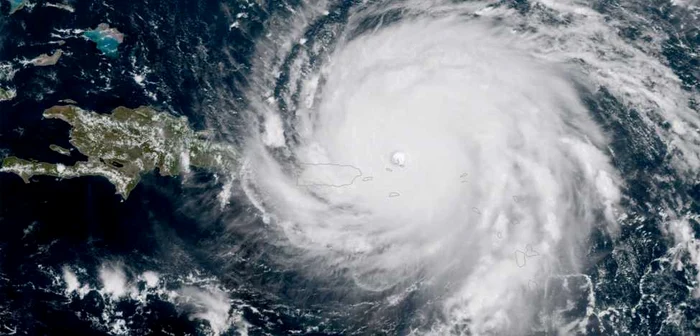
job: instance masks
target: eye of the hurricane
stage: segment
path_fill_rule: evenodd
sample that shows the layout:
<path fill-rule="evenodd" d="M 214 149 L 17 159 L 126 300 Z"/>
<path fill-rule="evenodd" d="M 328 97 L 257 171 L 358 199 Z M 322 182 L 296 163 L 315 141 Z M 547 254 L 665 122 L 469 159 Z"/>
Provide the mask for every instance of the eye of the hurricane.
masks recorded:
<path fill-rule="evenodd" d="M 611 206 L 617 199 L 615 175 L 600 149 L 606 141 L 589 117 L 566 64 L 556 64 L 534 56 L 527 41 L 483 22 L 465 18 L 411 19 L 346 39 L 341 37 L 329 52 L 313 60 L 322 64 L 310 71 L 291 73 L 300 104 L 289 111 L 278 109 L 274 99 L 261 100 L 262 132 L 249 137 L 245 173 L 249 195 L 273 226 L 283 231 L 291 246 L 325 268 L 346 269 L 359 290 L 399 293 L 420 284 L 438 290 L 447 325 L 470 321 L 473 331 L 515 330 L 532 318 L 526 309 L 528 293 L 539 288 L 552 270 L 577 268 L 574 248 L 601 218 L 611 219 Z"/>

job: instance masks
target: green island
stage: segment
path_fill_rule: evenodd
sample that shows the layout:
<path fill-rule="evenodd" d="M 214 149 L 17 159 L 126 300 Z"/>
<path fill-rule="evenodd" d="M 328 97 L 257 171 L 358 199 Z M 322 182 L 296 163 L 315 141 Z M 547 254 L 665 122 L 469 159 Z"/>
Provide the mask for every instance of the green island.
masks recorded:
<path fill-rule="evenodd" d="M 70 156 L 70 150 L 54 144 L 52 144 L 49 146 L 52 151 L 53 151 L 66 156 Z"/>
<path fill-rule="evenodd" d="M 158 168 L 161 176 L 173 176 L 188 171 L 189 167 L 198 167 L 216 170 L 228 170 L 234 168 L 238 158 L 237 153 L 232 146 L 211 142 L 203 132 L 196 132 L 191 129 L 185 117 L 176 117 L 164 112 L 159 112 L 150 107 L 143 106 L 133 109 L 120 106 L 107 115 L 85 110 L 73 105 L 52 106 L 43 112 L 44 117 L 50 119 L 59 119 L 71 125 L 69 142 L 81 153 L 88 157 L 88 161 L 80 161 L 73 165 L 41 162 L 14 157 L 8 157 L 3 160 L 0 172 L 16 173 L 28 184 L 31 177 L 41 175 L 62 178 L 72 178 L 84 176 L 101 176 L 106 178 L 116 187 L 116 192 L 125 199 L 138 183 L 142 175 Z"/>
<path fill-rule="evenodd" d="M 12 90 L 13 89 L 8 89 L 0 87 L 0 102 L 3 101 L 8 101 L 14 99 L 14 98 L 16 95 L 16 91 Z"/>

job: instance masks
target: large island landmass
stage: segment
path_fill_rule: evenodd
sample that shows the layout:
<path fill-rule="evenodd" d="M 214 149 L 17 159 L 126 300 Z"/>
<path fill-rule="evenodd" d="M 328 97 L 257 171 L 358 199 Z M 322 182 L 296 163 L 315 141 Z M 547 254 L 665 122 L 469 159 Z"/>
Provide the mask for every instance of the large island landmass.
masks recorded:
<path fill-rule="evenodd" d="M 88 157 L 88 161 L 80 161 L 73 165 L 42 162 L 15 157 L 8 157 L 3 160 L 0 172 L 17 173 L 27 184 L 31 177 L 40 175 L 70 178 L 85 176 L 101 176 L 107 178 L 116 188 L 116 192 L 126 199 L 130 193 L 140 180 L 142 174 L 158 169 L 159 173 L 164 176 L 172 176 L 188 170 L 190 166 L 219 170 L 233 169 L 237 160 L 237 154 L 233 147 L 212 142 L 201 132 L 196 132 L 191 129 L 186 118 L 179 117 L 144 106 L 133 109 L 122 107 L 115 108 L 109 115 L 84 110 L 74 105 L 61 105 L 52 107 L 44 111 L 43 116 L 50 119 L 59 119 L 71 125 L 69 142 L 80 152 Z"/>

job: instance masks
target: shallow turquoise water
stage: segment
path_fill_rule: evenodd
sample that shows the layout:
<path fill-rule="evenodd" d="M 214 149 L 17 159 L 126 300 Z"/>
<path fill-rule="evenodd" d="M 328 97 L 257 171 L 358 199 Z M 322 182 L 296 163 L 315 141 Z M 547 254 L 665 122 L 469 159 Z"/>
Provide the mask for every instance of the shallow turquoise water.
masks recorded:
<path fill-rule="evenodd" d="M 84 36 L 97 44 L 97 48 L 104 54 L 109 57 L 117 58 L 118 54 L 118 47 L 120 42 L 108 33 L 103 31 L 95 30 L 89 30 L 84 33 Z"/>
<path fill-rule="evenodd" d="M 10 13 L 11 13 L 19 9 L 25 2 L 25 0 L 6 0 L 9 2 L 10 6 Z"/>

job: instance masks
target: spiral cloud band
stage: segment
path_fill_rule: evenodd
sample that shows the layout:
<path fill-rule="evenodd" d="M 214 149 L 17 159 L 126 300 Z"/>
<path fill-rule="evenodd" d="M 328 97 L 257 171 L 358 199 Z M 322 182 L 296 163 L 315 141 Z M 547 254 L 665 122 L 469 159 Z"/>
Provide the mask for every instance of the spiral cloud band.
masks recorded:
<path fill-rule="evenodd" d="M 341 273 L 357 291 L 386 293 L 386 306 L 394 305 L 416 290 L 428 294 L 441 322 L 422 327 L 416 334 L 524 335 L 535 323 L 537 310 L 530 307 L 544 304 L 540 295 L 556 277 L 580 273 L 587 236 L 596 226 L 614 236 L 623 181 L 610 162 L 607 137 L 591 117 L 583 99 L 595 85 L 632 82 L 634 69 L 614 66 L 615 60 L 585 59 L 592 45 L 585 35 L 602 34 L 594 29 L 600 18 L 570 4 L 556 7 L 581 19 L 581 34 L 574 40 L 559 39 L 564 32 L 518 30 L 516 23 L 500 24 L 499 17 L 486 3 L 454 4 L 450 2 L 421 3 L 403 2 L 350 8 L 346 22 L 325 21 L 314 26 L 315 40 L 308 39 L 309 22 L 334 15 L 317 3 L 277 27 L 286 26 L 286 33 L 259 47 L 258 79 L 248 95 L 258 115 L 249 121 L 254 131 L 246 138 L 245 165 L 242 172 L 245 191 L 272 229 L 281 231 L 290 249 L 300 250 L 305 262 L 317 264 L 315 276 Z M 677 131 L 668 137 L 678 139 L 680 151 L 693 152 L 693 146 L 682 139 L 687 115 L 669 108 L 661 110 Z M 626 86 L 629 105 L 657 98 Z M 563 334 L 585 326 L 583 320 L 553 322 Z M 680 170 L 696 166 L 692 155 L 677 162 Z M 623 73 L 604 74 L 611 67 Z M 581 52 L 571 58 L 572 48 Z"/>

